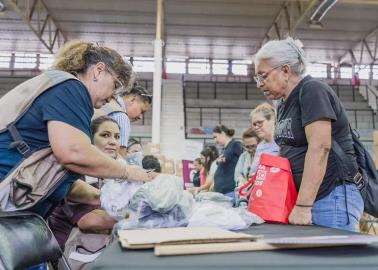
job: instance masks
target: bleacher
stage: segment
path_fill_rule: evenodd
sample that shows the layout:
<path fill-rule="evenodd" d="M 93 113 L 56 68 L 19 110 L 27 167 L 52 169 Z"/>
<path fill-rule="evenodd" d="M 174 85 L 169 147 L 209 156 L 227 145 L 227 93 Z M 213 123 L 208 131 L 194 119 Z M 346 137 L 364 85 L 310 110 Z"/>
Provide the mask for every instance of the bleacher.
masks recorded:
<path fill-rule="evenodd" d="M 261 103 L 267 101 L 265 97 L 257 87 L 255 83 L 242 83 L 185 81 L 184 86 L 185 120 L 186 126 L 187 138 L 194 139 L 200 139 L 210 142 L 212 138 L 212 128 L 216 125 L 220 123 L 236 129 L 236 138 L 240 138 L 244 129 L 250 126 L 249 117 L 251 110 Z M 378 120 L 376 114 L 360 94 L 357 88 L 350 85 L 331 85 L 343 103 L 346 110 L 352 127 L 356 128 L 360 131 L 362 139 L 366 144 L 368 148 L 372 150 L 372 137 L 373 131 L 378 125 Z"/>

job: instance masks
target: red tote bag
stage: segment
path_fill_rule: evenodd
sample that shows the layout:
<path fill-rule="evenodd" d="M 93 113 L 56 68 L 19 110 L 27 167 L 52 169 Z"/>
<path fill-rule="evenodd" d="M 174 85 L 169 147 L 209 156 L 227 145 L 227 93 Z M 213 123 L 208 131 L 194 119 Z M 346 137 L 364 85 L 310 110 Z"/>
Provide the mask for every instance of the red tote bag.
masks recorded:
<path fill-rule="evenodd" d="M 240 194 L 244 196 L 249 194 L 248 210 L 253 213 L 259 216 L 268 222 L 288 223 L 288 217 L 296 202 L 297 197 L 297 193 L 294 182 L 289 161 L 288 159 L 267 154 L 261 154 L 260 161 L 256 173 L 252 176 L 251 180 L 240 189 Z M 252 185 L 252 187 L 249 192 L 245 193 L 244 190 Z"/>

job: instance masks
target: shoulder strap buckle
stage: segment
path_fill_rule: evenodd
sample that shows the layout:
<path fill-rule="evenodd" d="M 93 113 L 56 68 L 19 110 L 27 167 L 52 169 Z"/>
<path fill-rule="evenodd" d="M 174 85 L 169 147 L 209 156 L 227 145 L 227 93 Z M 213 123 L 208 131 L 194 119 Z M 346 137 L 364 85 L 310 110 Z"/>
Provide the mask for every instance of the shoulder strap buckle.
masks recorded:
<path fill-rule="evenodd" d="M 353 182 L 359 187 L 364 185 L 364 180 L 362 175 L 359 171 L 353 178 Z"/>
<path fill-rule="evenodd" d="M 28 144 L 24 141 L 17 141 L 10 143 L 8 150 L 9 149 L 16 149 L 19 153 L 25 157 L 27 157 L 28 156 L 30 152 L 30 148 Z"/>

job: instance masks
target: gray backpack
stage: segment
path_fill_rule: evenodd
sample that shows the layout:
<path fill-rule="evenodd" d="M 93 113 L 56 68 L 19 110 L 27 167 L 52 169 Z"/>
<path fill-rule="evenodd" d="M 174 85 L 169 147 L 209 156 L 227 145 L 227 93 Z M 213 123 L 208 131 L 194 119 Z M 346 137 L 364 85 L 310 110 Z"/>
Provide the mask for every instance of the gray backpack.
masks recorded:
<path fill-rule="evenodd" d="M 21 84 L 10 91 L 0 99 L 0 132 L 10 131 L 13 141 L 8 148 L 18 150 L 18 152 L 24 157 L 6 176 L 0 183 L 0 211 L 14 211 L 30 209 L 40 201 L 49 195 L 64 181 L 68 171 L 58 162 L 50 147 L 39 149 L 33 152 L 20 135 L 15 125 L 16 123 L 30 107 L 36 98 L 50 88 L 67 80 L 78 79 L 72 75 L 64 71 L 50 70 Z M 6 104 L 12 104 L 12 107 L 6 106 Z"/>

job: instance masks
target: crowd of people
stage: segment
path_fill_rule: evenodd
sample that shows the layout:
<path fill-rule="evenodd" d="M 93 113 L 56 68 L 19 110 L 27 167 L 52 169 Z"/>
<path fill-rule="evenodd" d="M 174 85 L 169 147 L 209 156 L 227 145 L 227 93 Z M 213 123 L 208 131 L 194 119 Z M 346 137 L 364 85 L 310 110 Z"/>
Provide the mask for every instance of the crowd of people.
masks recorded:
<path fill-rule="evenodd" d="M 130 123 L 139 119 L 150 107 L 153 95 L 137 83 L 131 66 L 114 50 L 82 41 L 67 42 L 57 54 L 52 69 L 44 74 L 50 83 L 35 86 L 33 79 L 24 83 L 23 87 L 33 88 L 31 95 L 34 99 L 19 94 L 18 98 L 29 105 L 21 112 L 14 112 L 12 116 L 0 122 L 0 179 L 4 179 L 7 175 L 26 155 L 19 146 L 11 147 L 15 141 L 10 126 L 18 131 L 23 145 L 27 145 L 28 151 L 33 152 L 42 148 L 50 147 L 58 162 L 68 170 L 66 180 L 30 209 L 47 219 L 62 248 L 74 227 L 87 231 L 108 231 L 121 218 L 127 217 L 127 213 L 118 212 L 111 204 L 106 206 L 100 202 L 101 188 L 105 185 L 120 185 L 120 190 L 131 193 L 144 183 L 151 181 L 162 170 L 158 160 L 155 156 L 143 156 L 141 143 L 134 139 L 129 139 L 131 127 Z M 354 231 L 363 211 L 363 201 L 355 184 L 349 181 L 332 150 L 332 140 L 336 140 L 351 159 L 355 161 L 351 135 L 345 109 L 331 88 L 322 82 L 306 74 L 306 61 L 299 40 L 288 39 L 268 42 L 257 53 L 255 59 L 255 79 L 258 86 L 269 100 L 278 100 L 277 108 L 266 102 L 256 107 L 249 116 L 251 125 L 244 131 L 241 142 L 233 138 L 236 131 L 221 124 L 213 128 L 214 145 L 206 146 L 194 161 L 196 171 L 191 192 L 195 194 L 210 191 L 222 193 L 236 203 L 239 188 L 247 182 L 256 171 L 262 152 L 289 158 L 298 194 L 297 202 L 289 217 L 289 223 L 303 225 L 313 224 Z M 10 187 L 0 189 L 0 210 L 13 210 L 17 207 L 10 200 Z M 13 95 L 8 93 L 2 99 L 10 102 Z M 1 115 L 9 114 L 4 107 L 0 107 Z M 104 208 L 114 209 L 106 212 Z"/>

